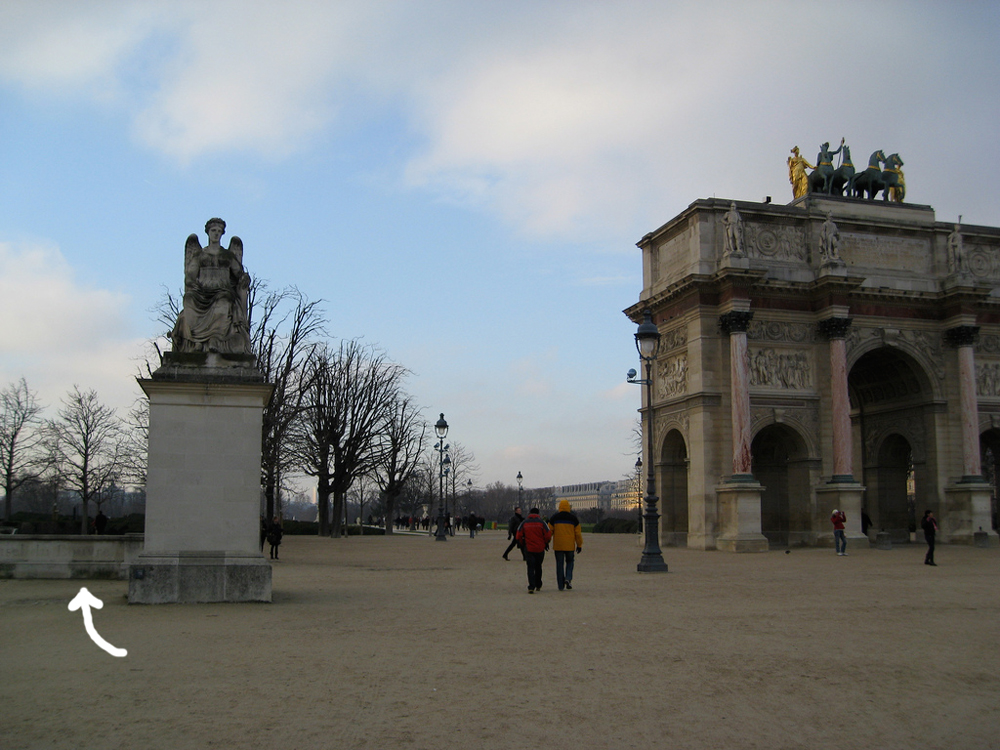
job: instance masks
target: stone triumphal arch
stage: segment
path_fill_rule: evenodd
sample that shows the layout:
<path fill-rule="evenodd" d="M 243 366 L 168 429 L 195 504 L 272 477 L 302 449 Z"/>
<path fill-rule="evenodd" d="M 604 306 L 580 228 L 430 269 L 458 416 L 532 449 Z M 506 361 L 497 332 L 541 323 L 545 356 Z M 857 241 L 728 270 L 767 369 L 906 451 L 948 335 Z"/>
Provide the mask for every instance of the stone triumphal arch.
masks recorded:
<path fill-rule="evenodd" d="M 925 508 L 937 512 L 943 542 L 997 542 L 995 489 L 1000 471 L 1000 228 L 941 223 L 930 206 L 805 193 L 787 205 L 702 199 L 638 242 L 644 263 L 641 300 L 624 312 L 637 323 L 649 309 L 662 336 L 652 375 L 652 404 L 643 403 L 644 429 L 652 423 L 655 476 L 661 511 L 660 532 L 664 544 L 734 551 L 762 551 L 778 545 L 832 545 L 831 510 L 847 512 L 848 538 L 863 539 L 862 517 L 870 534 L 886 531 L 895 542 L 909 541 Z"/>

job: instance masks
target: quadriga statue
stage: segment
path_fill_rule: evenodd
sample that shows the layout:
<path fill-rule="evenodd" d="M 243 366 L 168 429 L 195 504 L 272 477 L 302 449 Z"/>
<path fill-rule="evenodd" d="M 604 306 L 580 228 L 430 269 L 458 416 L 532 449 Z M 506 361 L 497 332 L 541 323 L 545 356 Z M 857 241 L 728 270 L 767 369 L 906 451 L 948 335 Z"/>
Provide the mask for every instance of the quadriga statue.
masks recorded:
<path fill-rule="evenodd" d="M 227 226 L 221 218 L 212 218 L 205 224 L 205 231 L 208 236 L 208 245 L 203 249 L 195 233 L 187 238 L 185 249 L 183 306 L 171 335 L 174 352 L 210 352 L 245 355 L 251 353 L 248 324 L 248 292 L 250 279 L 242 264 L 243 244 L 239 237 L 232 237 L 228 248 L 221 247 L 220 240 Z"/>

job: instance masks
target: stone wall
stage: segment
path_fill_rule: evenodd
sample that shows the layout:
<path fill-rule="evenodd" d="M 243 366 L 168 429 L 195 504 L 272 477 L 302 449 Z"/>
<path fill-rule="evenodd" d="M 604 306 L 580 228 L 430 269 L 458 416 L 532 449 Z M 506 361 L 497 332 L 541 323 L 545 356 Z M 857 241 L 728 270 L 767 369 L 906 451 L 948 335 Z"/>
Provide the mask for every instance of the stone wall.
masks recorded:
<path fill-rule="evenodd" d="M 143 547 L 143 535 L 106 536 L 22 535 L 0 535 L 0 579 L 128 579 L 129 565 L 137 558 Z"/>

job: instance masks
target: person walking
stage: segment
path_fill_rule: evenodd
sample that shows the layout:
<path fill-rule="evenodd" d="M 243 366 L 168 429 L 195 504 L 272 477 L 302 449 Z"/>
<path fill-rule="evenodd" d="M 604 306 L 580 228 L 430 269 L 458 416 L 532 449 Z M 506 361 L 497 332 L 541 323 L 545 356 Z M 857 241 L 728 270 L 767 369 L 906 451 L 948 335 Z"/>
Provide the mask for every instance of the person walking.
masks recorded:
<path fill-rule="evenodd" d="M 925 557 L 924 564 L 933 566 L 937 566 L 934 561 L 935 539 L 938 528 L 938 524 L 931 510 L 926 510 L 923 518 L 921 524 L 928 546 L 928 550 Z"/>
<path fill-rule="evenodd" d="M 524 519 L 521 513 L 521 507 L 514 507 L 514 514 L 510 519 L 508 525 L 508 539 L 510 543 L 506 549 L 502 556 L 505 560 L 509 561 L 508 553 L 517 545 L 516 533 Z"/>
<path fill-rule="evenodd" d="M 283 532 L 278 516 L 275 516 L 269 527 L 267 536 L 270 547 L 270 559 L 279 560 L 278 549 L 281 543 Z"/>
<path fill-rule="evenodd" d="M 842 511 L 835 509 L 830 517 L 834 528 L 834 535 L 836 551 L 838 556 L 847 556 L 846 549 L 846 539 L 845 532 L 846 514 Z"/>
<path fill-rule="evenodd" d="M 556 563 L 556 573 L 558 590 L 572 590 L 572 583 L 574 568 L 575 554 L 582 551 L 582 530 L 578 517 L 571 512 L 571 503 L 564 499 L 559 502 L 558 512 L 549 519 L 549 523 L 552 530 L 552 547 L 554 551 Z"/>
<path fill-rule="evenodd" d="M 529 594 L 533 594 L 542 588 L 542 564 L 552 536 L 552 531 L 540 515 L 538 507 L 531 509 L 528 516 L 521 524 L 516 533 L 516 539 L 521 548 L 526 562 Z"/>

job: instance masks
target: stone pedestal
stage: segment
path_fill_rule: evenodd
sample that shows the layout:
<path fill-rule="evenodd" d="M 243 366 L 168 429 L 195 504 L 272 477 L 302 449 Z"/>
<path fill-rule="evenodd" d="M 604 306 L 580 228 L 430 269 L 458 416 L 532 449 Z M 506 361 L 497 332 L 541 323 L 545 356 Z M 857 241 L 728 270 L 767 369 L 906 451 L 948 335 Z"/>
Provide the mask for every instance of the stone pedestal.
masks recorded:
<path fill-rule="evenodd" d="M 145 538 L 144 550 L 129 568 L 129 603 L 271 601 L 271 567 L 259 548 L 261 431 L 263 411 L 272 389 L 250 363 L 220 359 L 218 354 L 168 358 L 152 379 L 139 381 L 150 402 L 149 445 Z"/>
<path fill-rule="evenodd" d="M 716 540 L 717 549 L 730 552 L 766 552 L 770 548 L 767 539 L 761 532 L 761 497 L 764 487 L 755 480 L 727 482 L 716 487 L 719 504 L 722 534 Z"/>
<path fill-rule="evenodd" d="M 826 513 L 819 521 L 820 527 L 825 522 L 826 531 L 816 537 L 821 546 L 834 546 L 833 529 L 829 519 L 834 509 L 842 510 L 846 514 L 845 533 L 849 548 L 852 543 L 866 549 L 870 547 L 870 538 L 862 532 L 861 523 L 862 501 L 865 487 L 857 482 L 849 481 L 834 481 L 816 488 L 817 502 L 821 515 Z"/>
<path fill-rule="evenodd" d="M 945 488 L 946 507 L 939 517 L 939 540 L 946 543 L 975 544 L 978 531 L 985 534 L 990 546 L 999 546 L 1000 542 L 997 532 L 992 529 L 990 510 L 991 489 L 987 481 L 980 481 L 959 482 Z"/>

